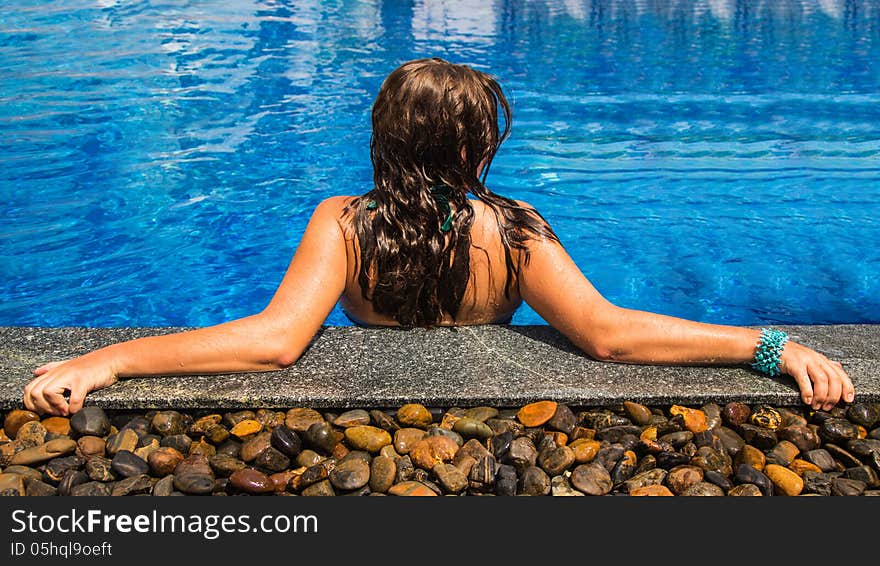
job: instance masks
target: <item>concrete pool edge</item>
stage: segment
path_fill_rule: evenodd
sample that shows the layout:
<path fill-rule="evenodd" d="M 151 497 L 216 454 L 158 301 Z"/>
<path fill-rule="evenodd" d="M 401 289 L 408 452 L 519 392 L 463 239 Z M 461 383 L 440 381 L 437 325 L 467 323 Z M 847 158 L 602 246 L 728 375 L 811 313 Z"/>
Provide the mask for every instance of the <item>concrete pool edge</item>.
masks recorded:
<path fill-rule="evenodd" d="M 492 325 L 488 326 L 406 330 L 324 326 L 295 366 L 278 372 L 126 379 L 112 387 L 90 394 L 86 403 L 114 409 L 186 408 L 278 408 L 304 406 L 319 408 L 394 407 L 411 401 L 439 407 L 488 405 L 513 407 L 539 399 L 551 399 L 577 406 L 615 405 L 627 400 L 659 405 L 738 401 L 784 405 L 801 403 L 792 379 L 770 379 L 742 367 L 648 366 L 597 362 L 580 353 L 560 334 L 548 326 Z M 30 380 L 33 368 L 45 362 L 76 356 L 117 341 L 182 330 L 178 328 L 84 328 L 0 327 L 0 409 L 20 407 L 22 387 Z M 857 401 L 880 401 L 880 325 L 851 325 L 774 326 L 786 330 L 796 340 L 842 362 L 856 386 Z"/>

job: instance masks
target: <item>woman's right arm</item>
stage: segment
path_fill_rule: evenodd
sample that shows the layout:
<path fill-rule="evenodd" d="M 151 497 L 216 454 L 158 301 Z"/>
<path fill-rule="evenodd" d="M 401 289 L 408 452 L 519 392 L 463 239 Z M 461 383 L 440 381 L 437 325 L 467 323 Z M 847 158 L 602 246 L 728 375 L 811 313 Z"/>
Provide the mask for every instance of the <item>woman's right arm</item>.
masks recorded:
<path fill-rule="evenodd" d="M 595 359 L 613 362 L 667 365 L 715 364 L 720 365 L 743 364 L 752 361 L 760 335 L 757 329 L 701 323 L 669 316 L 618 307 L 609 302 L 594 288 L 560 244 L 547 240 L 533 240 L 530 245 L 530 260 L 521 267 L 519 285 L 521 296 L 539 315 L 581 349 Z M 782 353 L 780 370 L 794 377 L 799 387 L 803 401 L 816 409 L 829 409 L 842 399 L 850 403 L 854 397 L 853 385 L 840 364 L 829 360 L 822 354 L 789 340 Z"/>

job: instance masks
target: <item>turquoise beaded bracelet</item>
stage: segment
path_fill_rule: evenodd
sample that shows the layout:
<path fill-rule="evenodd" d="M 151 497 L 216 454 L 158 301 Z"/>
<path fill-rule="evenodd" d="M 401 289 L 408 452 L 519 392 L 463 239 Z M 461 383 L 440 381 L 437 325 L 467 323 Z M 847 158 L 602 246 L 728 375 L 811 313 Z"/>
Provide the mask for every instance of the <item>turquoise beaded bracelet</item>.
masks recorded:
<path fill-rule="evenodd" d="M 778 330 L 766 328 L 762 328 L 760 340 L 756 349 L 753 363 L 751 365 L 752 368 L 773 377 L 780 375 L 779 367 L 781 354 L 785 344 L 788 340 L 788 336 L 785 332 Z"/>

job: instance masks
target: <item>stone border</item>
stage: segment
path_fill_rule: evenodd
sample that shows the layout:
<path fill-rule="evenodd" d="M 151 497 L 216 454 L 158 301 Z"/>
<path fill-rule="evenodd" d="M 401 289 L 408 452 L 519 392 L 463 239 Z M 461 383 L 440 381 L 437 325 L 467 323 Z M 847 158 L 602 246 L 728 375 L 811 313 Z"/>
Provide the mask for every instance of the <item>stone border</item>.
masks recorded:
<path fill-rule="evenodd" d="M 112 387 L 90 394 L 86 403 L 117 409 L 178 408 L 239 408 L 308 406 L 317 408 L 394 407 L 411 401 L 440 407 L 486 405 L 515 407 L 538 399 L 551 399 L 577 406 L 613 405 L 629 400 L 650 404 L 725 402 L 733 400 L 784 405 L 801 403 L 793 379 L 770 379 L 743 367 L 649 366 L 596 362 L 580 352 L 551 326 L 489 325 L 485 326 L 407 330 L 391 328 L 323 327 L 301 359 L 291 368 L 278 372 L 127 379 Z M 30 380 L 32 369 L 44 362 L 76 356 L 117 341 L 183 330 L 179 328 L 64 328 L 0 327 L 0 409 L 20 406 L 22 388 Z M 856 386 L 857 400 L 880 401 L 880 325 L 830 325 L 826 326 L 780 326 L 796 340 L 842 362 Z"/>

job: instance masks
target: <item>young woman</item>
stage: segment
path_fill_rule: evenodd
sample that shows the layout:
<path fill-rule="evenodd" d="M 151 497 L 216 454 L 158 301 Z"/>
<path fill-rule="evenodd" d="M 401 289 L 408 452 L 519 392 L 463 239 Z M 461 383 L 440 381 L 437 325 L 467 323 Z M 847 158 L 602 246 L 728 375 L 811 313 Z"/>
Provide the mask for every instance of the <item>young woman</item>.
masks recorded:
<path fill-rule="evenodd" d="M 88 392 L 130 376 L 269 371 L 293 365 L 338 301 L 355 323 L 385 326 L 469 325 L 507 322 L 523 300 L 588 355 L 602 361 L 650 364 L 751 364 L 769 374 L 787 373 L 797 381 L 803 401 L 818 410 L 854 400 L 853 385 L 840 364 L 788 339 L 783 333 L 701 323 L 618 307 L 605 300 L 577 268 L 544 218 L 529 204 L 492 193 L 484 184 L 492 160 L 509 131 L 510 109 L 499 85 L 487 74 L 437 58 L 406 62 L 385 79 L 373 107 L 371 153 L 375 187 L 364 196 L 332 196 L 316 207 L 286 274 L 269 305 L 258 314 L 211 327 L 119 343 L 70 360 L 48 363 L 33 371 L 37 377 L 24 388 L 24 404 L 34 411 L 67 414 L 79 411 Z M 503 115 L 504 130 L 499 127 L 499 110 Z"/>

